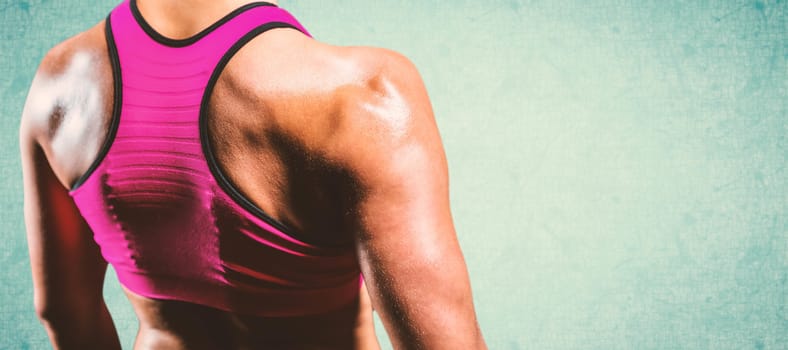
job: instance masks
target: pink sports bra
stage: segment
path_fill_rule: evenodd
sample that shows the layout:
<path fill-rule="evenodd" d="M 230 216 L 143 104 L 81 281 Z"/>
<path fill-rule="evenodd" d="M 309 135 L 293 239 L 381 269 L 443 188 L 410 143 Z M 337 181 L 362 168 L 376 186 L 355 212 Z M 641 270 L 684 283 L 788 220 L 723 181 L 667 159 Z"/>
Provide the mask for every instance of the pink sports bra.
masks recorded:
<path fill-rule="evenodd" d="M 92 231 L 105 260 L 113 266 L 122 285 L 136 293 L 151 298 L 181 300 L 239 313 L 267 316 L 293 316 L 322 313 L 345 306 L 358 295 L 360 272 L 352 246 L 330 247 L 300 240 L 293 230 L 268 216 L 242 195 L 222 173 L 212 157 L 206 134 L 207 103 L 213 87 L 224 66 L 242 46 L 258 35 L 272 28 L 293 28 L 310 35 L 287 11 L 269 3 L 255 2 L 239 8 L 191 38 L 176 40 L 164 37 L 153 30 L 140 15 L 133 0 L 118 5 L 107 18 L 105 32 L 113 69 L 115 98 L 109 134 L 95 161 L 69 192 Z"/>

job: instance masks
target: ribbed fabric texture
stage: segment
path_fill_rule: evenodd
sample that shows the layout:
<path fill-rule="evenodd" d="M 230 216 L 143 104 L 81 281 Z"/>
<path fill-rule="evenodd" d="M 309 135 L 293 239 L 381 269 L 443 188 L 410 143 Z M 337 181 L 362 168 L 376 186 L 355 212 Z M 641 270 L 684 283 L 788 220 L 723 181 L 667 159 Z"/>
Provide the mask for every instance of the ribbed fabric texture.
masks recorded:
<path fill-rule="evenodd" d="M 130 2 L 123 2 L 110 15 L 111 35 L 117 48 L 121 86 L 120 112 L 115 137 L 109 139 L 109 149 L 83 183 L 70 193 L 92 231 L 103 256 L 114 268 L 121 283 L 134 292 L 152 298 L 182 300 L 240 313 L 268 316 L 290 316 L 320 313 L 341 307 L 357 296 L 359 285 L 359 270 L 352 248 L 327 248 L 308 244 L 293 238 L 237 203 L 220 185 L 210 170 L 201 142 L 200 121 L 201 102 L 210 78 L 225 53 L 246 34 L 267 23 L 285 23 L 309 35 L 292 16 L 282 9 L 268 4 L 245 6 L 194 38 L 193 42 L 172 44 L 155 39 L 141 17 L 135 17 Z"/>

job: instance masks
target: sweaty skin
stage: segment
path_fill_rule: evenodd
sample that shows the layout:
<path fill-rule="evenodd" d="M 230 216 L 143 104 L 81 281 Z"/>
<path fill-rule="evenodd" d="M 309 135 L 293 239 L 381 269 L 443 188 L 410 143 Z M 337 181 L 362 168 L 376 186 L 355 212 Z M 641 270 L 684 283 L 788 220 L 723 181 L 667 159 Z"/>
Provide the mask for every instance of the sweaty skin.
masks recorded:
<path fill-rule="evenodd" d="M 330 46 L 290 29 L 273 29 L 248 42 L 230 61 L 219 78 L 209 102 L 208 134 L 218 165 L 243 194 L 269 215 L 306 233 L 333 232 L 336 236 L 329 239 L 354 243 L 366 285 L 357 301 L 340 310 L 315 316 L 268 318 L 224 311 L 185 302 L 151 299 L 124 289 L 140 321 L 134 349 L 379 349 L 372 325 L 373 306 L 379 314 L 396 349 L 486 349 L 475 314 L 466 266 L 456 237 L 449 206 L 447 164 L 427 93 L 413 64 L 398 53 L 378 48 Z M 46 54 L 34 78 L 23 113 L 20 132 L 25 198 L 25 216 L 34 286 L 34 305 L 55 349 L 120 349 L 117 333 L 103 299 L 102 288 L 107 265 L 67 191 L 96 158 L 108 132 L 113 100 L 112 75 L 102 23 L 61 43 Z M 245 1 L 139 1 L 138 6 L 143 16 L 160 33 L 174 39 L 190 37 L 239 6 Z"/>

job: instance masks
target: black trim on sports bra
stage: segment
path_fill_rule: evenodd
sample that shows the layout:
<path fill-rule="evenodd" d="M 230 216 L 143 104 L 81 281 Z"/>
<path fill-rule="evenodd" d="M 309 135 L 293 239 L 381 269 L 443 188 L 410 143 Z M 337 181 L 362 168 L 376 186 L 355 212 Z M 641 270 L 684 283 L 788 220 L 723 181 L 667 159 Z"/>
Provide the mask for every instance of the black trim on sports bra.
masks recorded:
<path fill-rule="evenodd" d="M 210 170 L 220 187 L 237 203 L 251 213 L 282 232 L 305 243 L 323 246 L 329 246 L 324 243 L 305 239 L 304 235 L 268 215 L 239 191 L 237 187 L 224 175 L 215 159 L 208 137 L 207 122 L 208 106 L 211 94 L 219 77 L 231 58 L 247 43 L 257 36 L 268 30 L 278 28 L 289 28 L 299 30 L 298 28 L 288 23 L 280 22 L 270 22 L 257 27 L 246 34 L 241 38 L 223 55 L 210 76 L 201 101 L 199 119 L 200 137 L 203 151 Z"/>
<path fill-rule="evenodd" d="M 130 8 L 134 18 L 141 28 L 154 40 L 164 45 L 174 47 L 184 47 L 193 44 L 227 22 L 249 9 L 261 6 L 271 6 L 278 7 L 275 4 L 263 1 L 253 2 L 242 6 L 234 10 L 198 33 L 188 38 L 180 39 L 174 39 L 166 37 L 155 30 L 144 18 L 137 7 L 136 0 L 130 0 Z"/>
<path fill-rule="evenodd" d="M 83 175 L 79 177 L 71 187 L 71 191 L 75 190 L 83 184 L 93 173 L 108 153 L 113 142 L 118 129 L 120 118 L 122 103 L 122 79 L 119 58 L 111 26 L 111 15 L 108 15 L 105 22 L 105 36 L 112 69 L 113 83 L 113 101 L 112 114 L 108 132 L 105 140 L 97 156 Z"/>

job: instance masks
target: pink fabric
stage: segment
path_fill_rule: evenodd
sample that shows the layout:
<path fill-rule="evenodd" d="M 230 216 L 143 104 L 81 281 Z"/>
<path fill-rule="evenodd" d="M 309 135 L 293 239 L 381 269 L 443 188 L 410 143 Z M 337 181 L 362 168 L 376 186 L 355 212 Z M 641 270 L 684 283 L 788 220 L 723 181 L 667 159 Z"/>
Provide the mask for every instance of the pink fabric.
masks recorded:
<path fill-rule="evenodd" d="M 129 2 L 123 2 L 110 14 L 111 25 L 121 68 L 122 102 L 117 133 L 108 152 L 85 182 L 71 192 L 73 199 L 92 230 L 104 258 L 113 266 L 121 283 L 134 292 L 152 298 L 182 300 L 240 313 L 268 316 L 290 316 L 320 313 L 341 307 L 357 297 L 359 286 L 359 268 L 352 248 L 327 248 L 305 243 L 282 232 L 235 202 L 219 185 L 209 169 L 201 144 L 199 122 L 200 106 L 207 83 L 221 57 L 243 36 L 257 27 L 268 22 L 285 22 L 308 34 L 289 13 L 275 6 L 261 6 L 249 8 L 192 44 L 182 47 L 171 47 L 154 40 L 142 29 L 132 13 Z"/>

